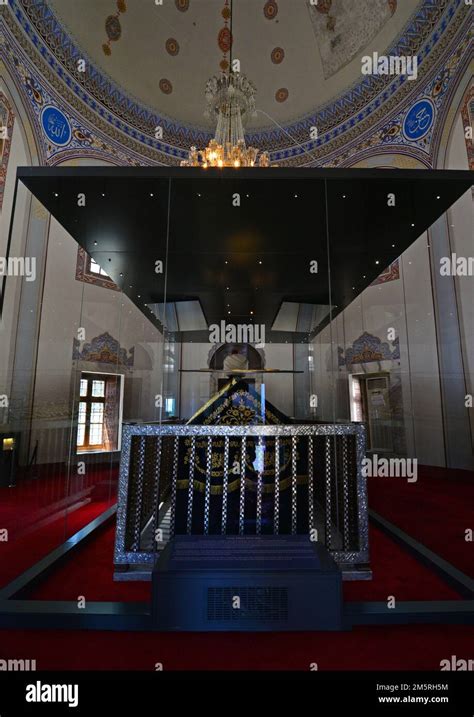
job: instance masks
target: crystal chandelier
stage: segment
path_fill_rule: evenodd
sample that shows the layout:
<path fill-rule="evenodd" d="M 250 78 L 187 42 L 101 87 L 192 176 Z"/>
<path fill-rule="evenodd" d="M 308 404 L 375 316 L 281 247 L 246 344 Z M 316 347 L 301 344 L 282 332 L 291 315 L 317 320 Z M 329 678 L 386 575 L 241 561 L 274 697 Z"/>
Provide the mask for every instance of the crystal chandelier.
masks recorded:
<path fill-rule="evenodd" d="M 207 105 L 206 115 L 216 120 L 216 131 L 215 136 L 204 150 L 198 150 L 195 146 L 191 146 L 188 158 L 181 162 L 181 166 L 218 167 L 251 167 L 255 166 L 266 167 L 270 166 L 269 156 L 267 152 L 259 152 L 257 148 L 245 146 L 243 118 L 255 115 L 255 103 L 256 87 L 243 73 L 231 71 L 227 57 L 232 45 L 232 34 L 226 24 L 231 17 L 231 11 L 226 0 L 222 13 L 225 24 L 219 35 L 218 43 L 224 54 L 220 65 L 222 72 L 210 78 L 206 84 L 205 94 Z"/>

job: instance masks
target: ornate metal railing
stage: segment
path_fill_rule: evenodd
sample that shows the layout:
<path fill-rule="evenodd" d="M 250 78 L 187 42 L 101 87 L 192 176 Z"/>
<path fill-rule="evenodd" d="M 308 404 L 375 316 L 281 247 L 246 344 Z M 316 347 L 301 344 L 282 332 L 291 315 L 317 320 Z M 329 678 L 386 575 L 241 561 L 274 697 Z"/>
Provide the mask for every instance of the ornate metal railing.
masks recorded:
<path fill-rule="evenodd" d="M 165 499 L 170 537 L 176 532 L 258 534 L 307 533 L 324 544 L 348 576 L 362 574 L 368 563 L 368 521 L 366 483 L 362 470 L 362 461 L 365 455 L 365 428 L 359 424 L 231 426 L 165 425 L 148 424 L 144 425 L 123 425 L 115 556 L 115 566 L 152 566 L 163 541 L 160 528 Z M 270 445 L 272 477 L 269 485 L 267 467 L 260 461 L 249 465 L 249 454 L 257 454 Z M 234 456 L 240 455 L 240 468 L 237 477 L 230 463 L 230 445 Z M 237 521 L 232 525 L 229 518 L 229 499 L 237 512 Z M 217 463 L 221 467 L 218 487 L 213 477 Z M 286 474 L 284 478 L 281 461 L 284 454 Z M 263 503 L 267 515 L 263 521 Z"/>

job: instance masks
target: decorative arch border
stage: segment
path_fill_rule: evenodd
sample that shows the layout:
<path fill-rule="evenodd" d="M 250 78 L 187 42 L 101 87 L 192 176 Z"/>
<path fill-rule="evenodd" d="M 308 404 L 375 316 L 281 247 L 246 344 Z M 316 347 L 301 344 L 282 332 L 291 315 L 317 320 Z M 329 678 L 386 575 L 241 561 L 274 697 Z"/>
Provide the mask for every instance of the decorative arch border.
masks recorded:
<path fill-rule="evenodd" d="M 410 158 L 418 162 L 422 166 L 419 168 L 432 169 L 433 167 L 428 155 L 424 152 L 415 147 L 408 147 L 404 145 L 386 145 L 367 149 L 361 152 L 346 162 L 341 163 L 340 167 L 349 168 L 354 167 L 364 160 L 380 157 L 397 155 Z M 390 169 L 390 167 L 385 164 L 383 168 Z"/>
<path fill-rule="evenodd" d="M 0 210 L 2 209 L 9 159 L 10 155 L 15 116 L 13 109 L 6 95 L 3 92 L 0 101 L 1 105 L 0 107 L 2 127 L 6 130 L 6 137 L 0 139 L 2 144 L 1 148 L 0 163 Z"/>
<path fill-rule="evenodd" d="M 453 134 L 459 114 L 465 115 L 468 103 L 474 99 L 474 78 L 472 70 L 472 65 L 470 62 L 464 69 L 464 73 L 460 73 L 455 86 L 451 94 L 451 102 L 448 103 L 447 108 L 442 117 L 442 121 L 433 143 L 434 167 L 442 169 L 446 167 L 446 161 L 452 141 Z M 473 161 L 474 145 L 473 141 L 466 140 L 466 147 L 470 164 L 470 168 L 474 170 Z M 469 153 L 469 147 L 472 149 Z"/>

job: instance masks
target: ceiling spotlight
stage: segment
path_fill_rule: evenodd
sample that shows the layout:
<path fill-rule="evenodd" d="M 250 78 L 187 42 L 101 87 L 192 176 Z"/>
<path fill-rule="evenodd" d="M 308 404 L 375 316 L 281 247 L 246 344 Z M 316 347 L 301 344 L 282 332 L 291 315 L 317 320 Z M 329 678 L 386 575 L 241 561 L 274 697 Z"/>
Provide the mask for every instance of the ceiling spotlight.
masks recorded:
<path fill-rule="evenodd" d="M 414 227 L 416 225 L 413 223 L 411 223 L 411 227 Z"/>
<path fill-rule="evenodd" d="M 345 193 L 343 196 L 342 194 L 342 198 L 345 199 L 346 197 Z"/>
<path fill-rule="evenodd" d="M 97 241 L 94 241 L 94 246 L 97 246 Z"/>
<path fill-rule="evenodd" d="M 227 259 L 225 262 L 226 266 L 228 263 Z"/>
<path fill-rule="evenodd" d="M 58 197 L 59 195 L 56 191 L 54 194 L 55 197 Z"/>
<path fill-rule="evenodd" d="M 440 200 L 441 196 L 440 198 L 440 195 L 437 195 L 436 198 L 438 200 Z"/>
<path fill-rule="evenodd" d="M 261 259 L 259 262 L 260 266 L 262 263 Z"/>
<path fill-rule="evenodd" d="M 392 244 L 392 248 L 396 247 L 395 246 L 395 244 Z"/>
<path fill-rule="evenodd" d="M 101 193 L 103 194 L 100 196 L 105 197 L 105 193 Z"/>
<path fill-rule="evenodd" d="M 355 290 L 355 287 L 352 287 L 353 290 Z"/>
<path fill-rule="evenodd" d="M 154 197 L 154 193 L 150 193 L 150 197 Z"/>
<path fill-rule="evenodd" d="M 197 193 L 197 196 L 200 197 L 201 197 L 201 193 Z"/>
<path fill-rule="evenodd" d="M 120 276 L 123 277 L 123 273 L 120 273 Z"/>
<path fill-rule="evenodd" d="M 377 265 L 381 262 L 378 260 L 376 260 L 375 263 Z"/>
<path fill-rule="evenodd" d="M 231 311 L 226 312 L 228 313 L 229 316 L 231 313 Z"/>
<path fill-rule="evenodd" d="M 139 296 L 136 298 L 140 299 L 141 297 L 141 295 L 137 295 Z"/>
<path fill-rule="evenodd" d="M 229 290 L 231 288 L 227 286 L 226 289 L 227 290 Z"/>
<path fill-rule="evenodd" d="M 298 194 L 294 194 L 294 198 L 298 198 Z"/>
<path fill-rule="evenodd" d="M 364 280 L 366 277 L 366 275 L 363 275 Z"/>
<path fill-rule="evenodd" d="M 134 287 L 131 285 L 128 287 L 131 289 Z"/>
<path fill-rule="evenodd" d="M 254 312 L 252 311 L 254 310 L 250 311 L 250 313 L 252 316 Z"/>

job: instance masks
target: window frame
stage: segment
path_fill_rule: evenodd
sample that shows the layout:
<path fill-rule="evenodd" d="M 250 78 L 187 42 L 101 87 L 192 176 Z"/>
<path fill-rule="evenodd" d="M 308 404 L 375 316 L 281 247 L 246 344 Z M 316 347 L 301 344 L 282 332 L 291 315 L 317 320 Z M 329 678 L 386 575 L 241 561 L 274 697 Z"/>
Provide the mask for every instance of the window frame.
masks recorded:
<path fill-rule="evenodd" d="M 93 371 L 81 371 L 78 386 L 77 407 L 76 454 L 99 453 L 109 453 L 121 451 L 121 435 L 123 407 L 124 374 L 116 373 Z M 119 381 L 118 408 L 118 412 L 117 419 L 118 423 L 117 438 L 117 444 L 115 448 L 108 449 L 104 439 L 107 381 Z M 102 403 L 104 407 L 103 413 L 102 424 L 103 431 L 101 444 L 90 444 L 91 408 L 93 403 Z M 86 403 L 86 413 L 84 442 L 82 446 L 77 445 L 77 440 L 79 429 L 79 407 L 81 403 Z M 94 380 L 104 381 L 104 397 L 93 396 L 92 393 Z M 87 394 L 84 398 L 80 394 L 80 387 L 82 379 L 87 379 L 88 383 Z"/>

